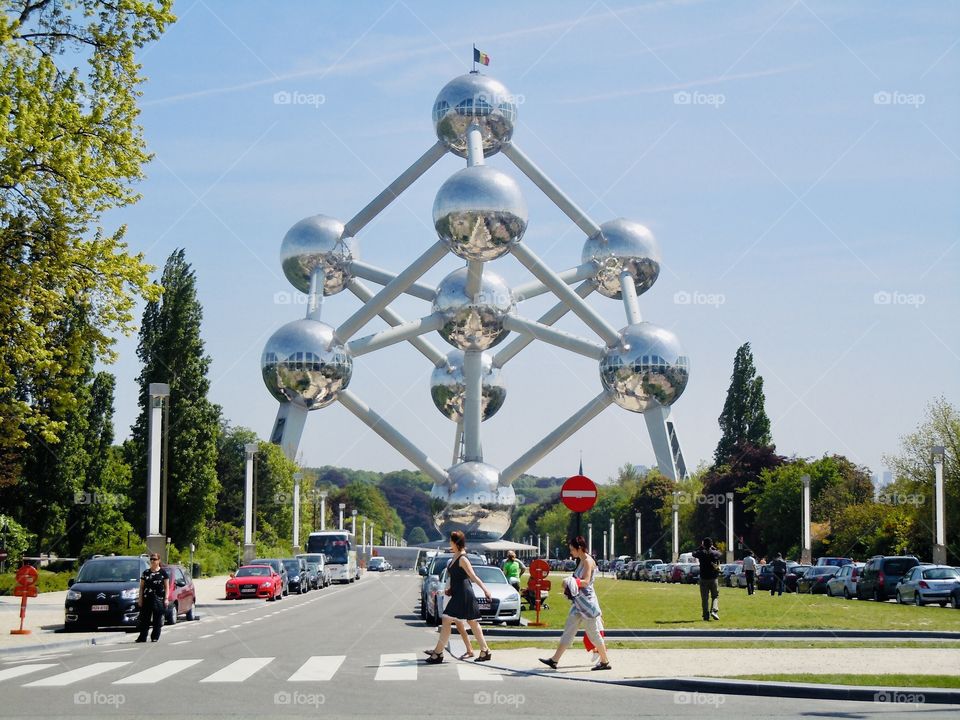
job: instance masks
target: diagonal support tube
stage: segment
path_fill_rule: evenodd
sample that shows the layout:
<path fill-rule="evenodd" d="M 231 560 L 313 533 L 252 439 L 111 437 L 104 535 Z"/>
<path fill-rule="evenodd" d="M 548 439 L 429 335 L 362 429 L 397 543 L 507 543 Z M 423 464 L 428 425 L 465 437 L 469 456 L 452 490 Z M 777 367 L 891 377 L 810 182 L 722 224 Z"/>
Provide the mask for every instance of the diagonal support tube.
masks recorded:
<path fill-rule="evenodd" d="M 438 141 L 369 203 L 344 225 L 343 237 L 353 237 L 405 190 L 436 163 L 447 151 L 445 146 Z"/>
<path fill-rule="evenodd" d="M 443 322 L 443 317 L 439 314 L 432 314 L 423 318 L 398 325 L 372 335 L 350 341 L 346 346 L 354 357 L 358 357 L 394 344 L 408 340 L 439 329 Z"/>
<path fill-rule="evenodd" d="M 566 284 L 529 249 L 522 241 L 512 247 L 513 254 L 534 276 L 542 282 L 595 332 L 597 333 L 606 345 L 612 347 L 619 342 L 618 334 L 594 309 L 584 302 L 580 296 Z"/>
<path fill-rule="evenodd" d="M 605 352 L 605 347 L 599 344 L 530 320 L 511 315 L 507 315 L 504 320 L 504 327 L 511 331 L 522 333 L 565 350 L 574 352 L 599 361 Z"/>
<path fill-rule="evenodd" d="M 529 345 L 535 338 L 530 335 L 519 335 L 494 355 L 492 362 L 494 368 L 500 368 L 508 361 Z M 570 308 L 563 302 L 559 302 L 540 317 L 538 323 L 546 326 L 550 326 L 557 322 L 569 312 Z M 580 298 L 586 298 L 596 289 L 596 285 L 591 281 L 583 283 L 574 290 Z"/>
<path fill-rule="evenodd" d="M 336 334 L 339 340 L 345 343 L 361 328 L 408 288 L 414 282 L 444 257 L 447 252 L 447 246 L 439 240 L 427 250 L 409 266 L 399 274 L 368 302 L 343 323 L 337 330 Z"/>
<path fill-rule="evenodd" d="M 374 282 L 380 285 L 387 285 L 396 278 L 395 274 L 377 267 L 355 260 L 350 263 L 351 273 L 356 277 Z M 436 289 L 423 283 L 413 282 L 404 292 L 409 295 L 432 302 L 435 297 Z"/>
<path fill-rule="evenodd" d="M 556 275 L 567 284 L 574 284 L 595 277 L 597 270 L 597 266 L 593 261 L 560 272 Z M 549 291 L 548 287 L 538 280 L 534 280 L 517 286 L 513 289 L 513 294 L 517 303 L 543 294 Z"/>
<path fill-rule="evenodd" d="M 590 401 L 513 463 L 502 471 L 500 479 L 500 485 L 511 485 L 516 479 L 566 440 L 606 408 L 612 401 L 604 390 Z"/>
<path fill-rule="evenodd" d="M 446 472 L 434 461 L 429 458 L 401 433 L 375 412 L 349 390 L 342 390 L 338 396 L 339 402 L 415 466 L 441 486 L 449 481 Z"/>
<path fill-rule="evenodd" d="M 465 389 L 463 426 L 464 448 L 464 461 L 482 461 L 481 431 L 482 415 L 482 352 L 474 350 L 464 352 L 463 370 Z"/>
<path fill-rule="evenodd" d="M 425 339 L 421 337 L 414 337 L 409 339 L 410 344 L 423 354 L 435 367 L 440 367 L 446 364 L 446 356 Z M 353 278 L 348 285 L 348 289 L 359 299 L 364 303 L 368 302 L 374 297 L 374 293 L 364 285 Z M 393 327 L 405 324 L 405 320 L 388 306 L 378 314 L 381 318 Z"/>
<path fill-rule="evenodd" d="M 501 151 L 519 169 L 566 215 L 589 237 L 601 231 L 599 225 L 594 221 L 569 198 L 513 143 L 508 143 L 501 146 Z"/>
<path fill-rule="evenodd" d="M 642 320 L 636 288 L 631 273 L 626 270 L 620 274 L 620 286 L 628 324 L 632 325 L 637 324 L 642 322 Z"/>

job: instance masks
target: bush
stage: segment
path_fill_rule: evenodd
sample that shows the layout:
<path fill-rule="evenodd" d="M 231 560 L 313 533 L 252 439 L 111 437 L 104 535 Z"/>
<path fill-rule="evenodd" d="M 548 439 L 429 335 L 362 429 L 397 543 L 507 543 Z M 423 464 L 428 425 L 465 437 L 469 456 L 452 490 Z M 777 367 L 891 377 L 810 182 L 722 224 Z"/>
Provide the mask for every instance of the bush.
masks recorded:
<path fill-rule="evenodd" d="M 60 572 L 52 572 L 44 569 L 40 569 L 37 586 L 39 592 L 53 592 L 66 590 L 68 580 L 76 576 L 76 570 Z M 12 591 L 16 584 L 15 572 L 10 572 L 0 575 L 0 595 L 11 595 Z"/>

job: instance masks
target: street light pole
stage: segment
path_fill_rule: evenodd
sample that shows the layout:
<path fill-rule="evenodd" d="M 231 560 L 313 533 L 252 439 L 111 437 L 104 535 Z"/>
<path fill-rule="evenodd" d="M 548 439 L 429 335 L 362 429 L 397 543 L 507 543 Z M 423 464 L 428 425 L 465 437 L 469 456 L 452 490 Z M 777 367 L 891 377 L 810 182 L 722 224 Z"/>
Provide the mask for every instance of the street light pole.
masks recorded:
<path fill-rule="evenodd" d="M 592 523 L 588 523 L 588 553 L 593 555 L 592 540 L 592 527 L 593 527 Z"/>
<path fill-rule="evenodd" d="M 169 383 L 150 383 L 148 388 L 149 416 L 148 472 L 147 479 L 147 524 L 146 541 L 148 553 L 162 554 L 167 548 L 161 524 L 162 482 L 161 472 L 162 450 L 162 433 L 164 406 L 170 395 Z"/>
<path fill-rule="evenodd" d="M 325 532 L 325 517 L 326 499 L 328 495 L 328 491 L 320 491 L 319 495 L 320 499 L 320 530 Z"/>
<path fill-rule="evenodd" d="M 300 554 L 301 549 L 299 541 L 300 537 L 300 495 L 301 481 L 303 476 L 302 472 L 296 472 L 293 477 L 294 481 L 293 504 L 293 555 Z"/>
<path fill-rule="evenodd" d="M 639 511 L 635 513 L 636 523 L 636 556 L 638 559 L 642 557 L 641 528 L 641 514 Z"/>
<path fill-rule="evenodd" d="M 945 448 L 941 446 L 933 446 L 932 451 L 932 459 L 935 473 L 934 484 L 935 506 L 935 522 L 933 560 L 935 564 L 945 565 L 947 561 L 946 551 L 945 512 L 945 495 L 943 471 Z"/>
<path fill-rule="evenodd" d="M 339 503 L 338 508 L 339 506 L 339 523 L 338 528 L 341 532 L 344 528 L 343 526 L 344 518 L 344 510 L 346 506 L 345 503 Z"/>
<path fill-rule="evenodd" d="M 802 483 L 802 532 L 801 563 L 808 564 L 812 563 L 811 520 L 810 509 L 811 479 L 809 475 L 805 475 L 801 477 Z"/>
<path fill-rule="evenodd" d="M 245 485 L 244 508 L 244 537 L 243 560 L 248 563 L 255 558 L 255 547 L 253 537 L 254 472 L 253 468 L 254 458 L 258 450 L 258 443 L 246 443 L 245 448 Z"/>

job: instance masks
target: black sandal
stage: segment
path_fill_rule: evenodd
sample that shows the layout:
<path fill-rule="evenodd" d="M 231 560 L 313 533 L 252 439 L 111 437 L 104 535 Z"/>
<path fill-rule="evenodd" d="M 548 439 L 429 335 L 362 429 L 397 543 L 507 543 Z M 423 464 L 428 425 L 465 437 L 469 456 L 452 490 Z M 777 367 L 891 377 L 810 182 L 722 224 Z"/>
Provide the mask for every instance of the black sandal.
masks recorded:
<path fill-rule="evenodd" d="M 440 664 L 444 662 L 444 658 L 442 653 L 430 653 L 428 658 L 426 660 L 426 664 Z"/>
<path fill-rule="evenodd" d="M 491 660 L 492 655 L 489 649 L 481 652 L 475 661 L 476 662 L 485 662 Z"/>
<path fill-rule="evenodd" d="M 611 670 L 612 668 L 609 662 L 601 662 L 591 668 L 592 671 L 596 671 Z"/>
<path fill-rule="evenodd" d="M 552 658 L 546 659 L 540 658 L 539 661 L 553 669 L 557 669 L 558 665 L 557 661 L 553 660 Z"/>

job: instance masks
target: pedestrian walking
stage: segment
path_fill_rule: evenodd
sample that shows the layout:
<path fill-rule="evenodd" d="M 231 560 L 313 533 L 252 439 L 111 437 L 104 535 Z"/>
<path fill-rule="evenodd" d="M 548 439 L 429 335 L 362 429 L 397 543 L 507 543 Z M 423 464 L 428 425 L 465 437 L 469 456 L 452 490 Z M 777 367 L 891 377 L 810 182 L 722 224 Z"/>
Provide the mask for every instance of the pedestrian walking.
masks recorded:
<path fill-rule="evenodd" d="M 777 553 L 776 557 L 772 563 L 774 583 L 771 589 L 771 597 L 775 594 L 782 596 L 783 591 L 785 584 L 785 576 L 787 571 L 787 567 L 781 553 Z"/>
<path fill-rule="evenodd" d="M 164 622 L 166 609 L 166 600 L 169 595 L 170 576 L 166 570 L 160 566 L 160 559 L 158 553 L 151 553 L 149 558 L 150 566 L 141 574 L 137 604 L 140 608 L 138 623 L 139 634 L 135 642 L 146 642 L 148 628 L 152 626 L 151 641 L 158 642 Z"/>
<path fill-rule="evenodd" d="M 702 617 L 704 621 L 714 620 L 719 621 L 719 597 L 720 553 L 714 546 L 710 537 L 703 537 L 700 548 L 691 554 L 698 560 L 700 565 L 700 576 L 699 583 L 702 611 Z M 708 595 L 711 601 L 708 605 Z"/>
<path fill-rule="evenodd" d="M 743 569 L 747 585 L 747 595 L 753 595 L 755 591 L 755 587 L 757 563 L 751 550 L 747 552 L 743 560 Z"/>
<path fill-rule="evenodd" d="M 477 583 L 489 601 L 492 594 L 476 574 L 466 554 L 464 532 L 454 530 L 450 535 L 450 550 L 454 555 L 447 567 L 447 573 L 450 580 L 450 587 L 444 592 L 451 598 L 444 606 L 441 630 L 437 645 L 428 652 L 427 664 L 439 664 L 443 662 L 443 654 L 452 630 L 452 624 L 457 621 L 466 622 L 477 639 L 481 651 L 475 662 L 489 661 L 492 656 L 479 624 L 480 616 L 472 586 Z M 471 644 L 467 642 L 468 658 L 472 653 Z"/>
<path fill-rule="evenodd" d="M 559 645 L 551 658 L 540 658 L 541 662 L 554 669 L 557 668 L 559 660 L 572 643 L 579 629 L 584 628 L 586 634 L 599 656 L 599 662 L 590 669 L 597 671 L 610 670 L 611 666 L 601 632 L 601 609 L 593 586 L 597 568 L 597 564 L 587 551 L 587 541 L 580 535 L 568 541 L 570 555 L 575 559 L 579 560 L 579 564 L 571 577 L 564 579 L 564 593 L 572 604 Z"/>

